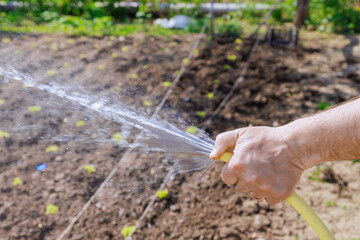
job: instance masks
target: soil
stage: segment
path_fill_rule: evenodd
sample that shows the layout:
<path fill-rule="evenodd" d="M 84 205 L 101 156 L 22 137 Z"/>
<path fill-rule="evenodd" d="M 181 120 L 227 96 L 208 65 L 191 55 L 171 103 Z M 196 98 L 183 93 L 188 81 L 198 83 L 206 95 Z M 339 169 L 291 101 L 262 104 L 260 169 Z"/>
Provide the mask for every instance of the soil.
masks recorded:
<path fill-rule="evenodd" d="M 22 86 L 21 82 L 1 78 L 0 99 L 6 100 L 0 107 L 0 129 L 10 133 L 10 138 L 0 138 L 0 239 L 56 239 L 94 193 L 125 152 L 126 148 L 109 140 L 115 132 L 119 132 L 131 143 L 138 132 L 70 102 L 34 88 Z M 234 94 L 224 109 L 216 116 L 211 115 L 238 77 L 248 57 L 252 41 L 245 38 L 242 44 L 226 39 L 218 39 L 212 43 L 202 38 L 198 52 L 189 63 L 184 74 L 165 105 L 162 117 L 175 122 L 171 116 L 181 116 L 187 123 L 201 127 L 208 118 L 213 118 L 213 124 L 206 129 L 213 137 L 226 130 L 252 125 L 280 126 L 300 117 L 318 112 L 320 103 L 337 104 L 358 95 L 360 91 L 359 37 L 305 33 L 298 49 L 273 48 L 262 42 L 251 61 L 243 83 Z M 0 66 L 7 64 L 28 75 L 46 82 L 56 78 L 67 86 L 83 86 L 93 95 L 106 94 L 115 95 L 124 103 L 150 115 L 169 89 L 161 84 L 174 79 L 197 36 L 187 35 L 158 38 L 141 36 L 109 38 L 68 37 L 59 35 L 20 35 L 1 33 L 0 38 L 11 38 L 10 43 L 0 42 Z M 315 234 L 303 219 L 286 203 L 271 206 L 263 201 L 258 201 L 222 183 L 220 177 L 221 163 L 217 163 L 205 172 L 174 175 L 167 183 L 168 197 L 157 200 L 134 234 L 132 239 L 316 239 Z M 168 172 L 166 155 L 155 152 L 143 153 L 133 150 L 110 182 L 80 218 L 65 239 L 124 239 L 121 233 L 122 226 L 135 225 Z M 358 224 L 360 220 L 360 165 L 345 161 L 318 166 L 305 172 L 297 190 L 328 225 L 337 239 L 360 239 Z M 45 215 L 46 204 L 56 204 L 60 210 L 54 215 Z M 89 175 L 82 167 L 87 164 L 93 164 L 97 170 Z M 42 111 L 30 114 L 28 107 L 41 104 Z M 23 186 L 12 186 L 14 177 L 21 177 Z M 49 145 L 59 145 L 58 152 L 45 152 Z M 34 169 L 43 162 L 48 168 L 40 172 Z M 85 126 L 75 127 L 78 120 L 84 120 Z M 50 69 L 56 70 L 56 76 L 47 76 Z M 197 111 L 206 111 L 205 118 L 199 117 Z M 142 103 L 149 99 L 152 104 L 146 107 Z M 229 60 L 227 56 L 235 54 L 236 60 Z M 215 95 L 210 99 L 206 96 L 211 92 Z"/>

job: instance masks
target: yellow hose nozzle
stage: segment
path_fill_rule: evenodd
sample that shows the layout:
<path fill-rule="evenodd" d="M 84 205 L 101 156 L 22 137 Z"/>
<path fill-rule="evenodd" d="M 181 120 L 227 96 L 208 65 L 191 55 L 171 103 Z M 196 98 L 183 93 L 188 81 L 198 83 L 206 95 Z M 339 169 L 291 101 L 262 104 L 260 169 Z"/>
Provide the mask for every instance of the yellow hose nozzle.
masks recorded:
<path fill-rule="evenodd" d="M 323 222 L 313 210 L 297 193 L 292 193 L 294 194 L 287 199 L 287 200 L 297 211 L 308 223 L 313 229 L 321 240 L 335 240 L 334 236 L 332 234 L 325 224 Z M 221 155 L 220 160 L 221 160 L 226 163 L 230 161 L 233 155 L 233 153 L 229 151 L 228 151 Z"/>

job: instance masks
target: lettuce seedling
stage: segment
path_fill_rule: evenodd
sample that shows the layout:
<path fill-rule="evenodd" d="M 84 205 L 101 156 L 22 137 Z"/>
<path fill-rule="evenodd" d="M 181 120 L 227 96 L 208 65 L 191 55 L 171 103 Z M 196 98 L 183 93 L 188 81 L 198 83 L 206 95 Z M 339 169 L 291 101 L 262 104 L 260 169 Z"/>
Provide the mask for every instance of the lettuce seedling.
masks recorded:
<path fill-rule="evenodd" d="M 8 132 L 2 131 L 0 129 L 0 139 L 3 138 L 10 138 L 10 134 Z"/>
<path fill-rule="evenodd" d="M 175 73 L 177 75 L 181 74 L 180 73 L 180 70 L 176 70 Z"/>
<path fill-rule="evenodd" d="M 5 101 L 4 99 L 0 99 L 0 105 L 2 105 L 6 102 Z"/>
<path fill-rule="evenodd" d="M 105 69 L 105 65 L 100 65 L 99 64 L 98 69 L 101 70 Z"/>
<path fill-rule="evenodd" d="M 117 58 L 118 56 L 118 54 L 116 53 L 112 53 L 112 58 Z"/>
<path fill-rule="evenodd" d="M 237 44 L 241 44 L 243 42 L 242 39 L 238 38 L 235 40 L 236 45 Z"/>
<path fill-rule="evenodd" d="M 95 167 L 92 165 L 85 165 L 84 164 L 83 169 L 87 171 L 88 174 L 90 174 L 94 172 L 95 172 Z"/>
<path fill-rule="evenodd" d="M 143 102 L 143 105 L 146 106 L 146 107 L 151 105 L 151 101 L 149 100 L 147 100 Z"/>
<path fill-rule="evenodd" d="M 56 70 L 54 69 L 52 69 L 48 71 L 47 74 L 47 75 L 52 76 L 54 76 L 56 74 Z"/>
<path fill-rule="evenodd" d="M 82 59 L 86 58 L 88 56 L 85 54 L 79 54 L 79 58 Z"/>
<path fill-rule="evenodd" d="M 52 204 L 48 204 L 46 207 L 46 215 L 54 215 L 58 212 L 59 208 L 58 206 Z"/>
<path fill-rule="evenodd" d="M 51 42 L 53 40 L 49 37 L 48 36 L 45 40 L 45 42 Z"/>
<path fill-rule="evenodd" d="M 52 145 L 48 147 L 47 147 L 45 151 L 48 152 L 57 152 L 59 148 L 57 145 Z"/>
<path fill-rule="evenodd" d="M 97 49 L 100 47 L 99 44 L 94 44 L 94 48 Z"/>
<path fill-rule="evenodd" d="M 68 62 L 64 62 L 63 67 L 69 67 L 70 65 L 70 63 Z"/>
<path fill-rule="evenodd" d="M 211 92 L 207 94 L 207 96 L 209 99 L 213 99 L 214 97 L 214 93 Z"/>
<path fill-rule="evenodd" d="M 112 139 L 113 139 L 118 142 L 120 142 L 124 139 L 123 138 L 120 133 L 117 133 L 113 135 Z"/>
<path fill-rule="evenodd" d="M 199 50 L 197 49 L 195 49 L 194 52 L 195 55 L 198 55 L 199 54 Z"/>
<path fill-rule="evenodd" d="M 22 84 L 22 88 L 26 89 L 27 88 L 29 87 L 24 84 Z"/>
<path fill-rule="evenodd" d="M 34 48 L 38 47 L 38 43 L 31 43 L 31 46 Z"/>
<path fill-rule="evenodd" d="M 162 86 L 167 87 L 171 87 L 172 86 L 172 82 L 166 81 L 162 83 Z"/>
<path fill-rule="evenodd" d="M 335 200 L 329 200 L 331 201 L 327 201 L 326 204 L 328 207 L 333 207 L 337 206 L 337 204 Z"/>
<path fill-rule="evenodd" d="M 15 177 L 13 180 L 12 185 L 15 186 L 22 186 L 23 182 L 19 177 Z"/>
<path fill-rule="evenodd" d="M 138 78 L 138 74 L 134 73 L 133 74 L 132 73 L 130 77 L 133 79 L 137 79 Z"/>
<path fill-rule="evenodd" d="M 51 45 L 50 49 L 55 51 L 56 49 L 57 51 L 57 47 L 54 43 L 53 45 Z"/>
<path fill-rule="evenodd" d="M 186 133 L 187 132 L 191 134 L 195 134 L 197 132 L 197 128 L 194 126 L 190 126 L 186 129 Z"/>
<path fill-rule="evenodd" d="M 204 118 L 206 115 L 205 111 L 198 111 L 197 114 L 197 116 L 201 117 L 199 118 Z"/>
<path fill-rule="evenodd" d="M 177 42 L 173 41 L 171 42 L 170 42 L 169 46 L 177 46 L 179 44 Z"/>
<path fill-rule="evenodd" d="M 10 38 L 3 38 L 2 41 L 2 43 L 7 43 L 11 42 Z"/>
<path fill-rule="evenodd" d="M 233 55 L 228 55 L 227 58 L 228 60 L 235 61 L 237 59 L 236 55 L 232 54 Z"/>
<path fill-rule="evenodd" d="M 134 233 L 136 229 L 135 226 L 126 226 L 121 229 L 121 233 L 122 233 L 125 239 L 129 236 L 133 234 Z"/>
<path fill-rule="evenodd" d="M 83 127 L 85 124 L 86 123 L 82 120 L 79 120 L 76 124 L 77 127 Z"/>
<path fill-rule="evenodd" d="M 353 159 L 352 164 L 360 163 L 360 159 L 356 159 L 358 160 L 354 160 Z"/>
<path fill-rule="evenodd" d="M 120 86 L 116 86 L 113 88 L 117 91 L 120 91 L 121 89 L 121 87 Z"/>
<path fill-rule="evenodd" d="M 125 53 L 126 52 L 128 52 L 129 48 L 127 47 L 122 47 L 121 51 Z"/>
<path fill-rule="evenodd" d="M 225 70 L 227 70 L 231 69 L 231 66 L 227 64 L 225 64 L 224 67 Z"/>
<path fill-rule="evenodd" d="M 241 49 L 241 47 L 240 46 L 236 46 L 235 49 L 236 51 L 237 49 L 237 51 Z"/>
<path fill-rule="evenodd" d="M 185 58 L 181 61 L 185 64 L 188 64 L 189 63 L 189 59 L 187 58 Z"/>
<path fill-rule="evenodd" d="M 148 69 L 148 65 L 144 65 L 143 68 L 144 70 Z"/>
<path fill-rule="evenodd" d="M 167 189 L 163 189 L 161 190 L 157 190 L 155 194 L 155 196 L 156 196 L 161 199 L 163 199 L 167 197 L 169 192 Z"/>
<path fill-rule="evenodd" d="M 332 106 L 331 103 L 325 102 L 320 102 L 318 105 L 318 109 L 321 110 L 325 110 L 331 107 Z"/>
<path fill-rule="evenodd" d="M 67 43 L 70 44 L 74 44 L 76 42 L 72 39 L 67 39 Z"/>
<path fill-rule="evenodd" d="M 28 110 L 32 113 L 40 111 L 42 108 L 42 106 L 30 106 Z"/>
<path fill-rule="evenodd" d="M 216 79 L 215 81 L 214 79 L 214 84 L 217 84 L 215 85 L 220 84 L 220 80 Z"/>

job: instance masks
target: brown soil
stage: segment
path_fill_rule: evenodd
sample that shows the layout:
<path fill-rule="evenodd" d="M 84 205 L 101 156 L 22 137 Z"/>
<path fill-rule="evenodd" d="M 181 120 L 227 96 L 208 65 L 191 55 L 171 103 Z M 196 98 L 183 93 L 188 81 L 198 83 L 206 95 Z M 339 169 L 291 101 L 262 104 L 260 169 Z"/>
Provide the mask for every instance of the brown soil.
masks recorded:
<path fill-rule="evenodd" d="M 0 239 L 56 239 L 93 194 L 125 152 L 125 148 L 106 140 L 120 130 L 130 143 L 136 133 L 125 126 L 106 119 L 84 108 L 32 88 L 24 88 L 20 82 L 1 80 L 0 99 L 6 100 L 0 107 L 0 129 L 11 133 L 10 139 L 0 139 Z M 213 117 L 213 124 L 206 130 L 213 136 L 225 130 L 251 125 L 278 126 L 305 115 L 316 113 L 320 102 L 335 104 L 359 95 L 360 89 L 359 58 L 360 52 L 351 51 L 358 48 L 349 44 L 354 42 L 342 36 L 317 35 L 309 34 L 302 40 L 303 46 L 296 50 L 272 48 L 262 42 L 253 58 L 243 84 L 235 93 L 226 107 L 217 117 L 210 115 L 229 90 L 238 76 L 248 56 L 251 45 L 251 40 L 244 40 L 239 51 L 234 48 L 238 45 L 231 41 L 201 42 L 199 52 L 189 64 L 186 71 L 168 101 L 162 114 L 168 120 L 170 115 L 180 116 L 188 122 L 200 127 L 208 117 Z M 46 81 L 52 79 L 46 74 L 51 68 L 56 70 L 56 77 L 62 80 L 65 85 L 84 86 L 95 95 L 102 93 L 118 95 L 121 101 L 150 114 L 161 100 L 168 89 L 160 84 L 165 81 L 172 81 L 195 40 L 195 35 L 176 36 L 165 38 L 140 37 L 114 38 L 71 38 L 73 43 L 63 36 L 53 35 L 11 36 L 12 42 L 0 44 L 0 64 L 10 63 L 17 69 L 34 77 L 42 78 Z M 212 168 L 204 173 L 177 175 L 168 181 L 169 196 L 163 200 L 158 199 L 145 219 L 133 235 L 133 239 L 292 239 L 317 239 L 311 229 L 287 203 L 271 206 L 262 201 L 256 201 L 222 183 L 220 179 L 221 163 L 216 163 Z M 102 192 L 75 225 L 65 239 L 123 239 L 121 227 L 136 223 L 166 175 L 166 156 L 153 152 L 146 154 L 134 151 Z M 337 239 L 360 238 L 358 223 L 360 219 L 360 165 L 343 162 L 328 164 L 333 172 L 325 171 L 323 167 L 314 168 L 305 173 L 297 190 L 331 228 Z M 59 212 L 54 215 L 45 215 L 46 204 L 59 205 Z M 97 167 L 94 173 L 88 175 L 82 167 L 87 164 L 92 164 Z M 44 109 L 35 113 L 29 113 L 28 106 L 41 105 Z M 59 151 L 55 153 L 44 152 L 49 145 L 59 145 Z M 12 186 L 13 177 L 19 177 L 24 181 L 22 186 Z M 46 171 L 38 172 L 34 169 L 43 162 L 48 165 Z M 75 127 L 77 120 L 85 120 L 85 127 Z M 144 100 L 151 100 L 153 104 L 147 108 L 142 106 Z M 206 111 L 205 119 L 199 117 L 196 111 Z M 228 60 L 227 55 L 236 54 L 236 61 Z M 214 92 L 214 98 L 207 99 L 208 92 Z M 122 52 L 123 47 L 128 47 L 128 52 Z M 224 68 L 225 63 L 230 66 L 228 70 Z M 135 79 L 131 75 L 135 73 L 139 76 Z M 62 65 L 68 61 L 68 68 Z M 221 82 L 214 85 L 216 79 Z"/>

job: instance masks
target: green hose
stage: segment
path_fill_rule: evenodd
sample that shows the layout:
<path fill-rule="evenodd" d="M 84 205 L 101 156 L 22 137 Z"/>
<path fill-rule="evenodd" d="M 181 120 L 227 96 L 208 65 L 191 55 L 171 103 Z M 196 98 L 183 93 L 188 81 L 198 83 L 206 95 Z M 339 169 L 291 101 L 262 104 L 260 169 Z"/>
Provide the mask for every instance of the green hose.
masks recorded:
<path fill-rule="evenodd" d="M 287 199 L 287 200 L 296 210 L 308 223 L 313 229 L 321 240 L 335 240 L 334 236 L 332 234 L 325 224 L 323 222 L 307 203 L 296 193 L 292 193 L 294 194 Z M 233 155 L 233 153 L 231 152 L 225 152 L 220 158 L 221 160 L 225 162 L 229 162 Z"/>

